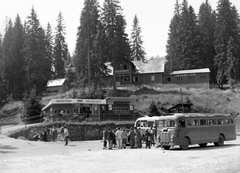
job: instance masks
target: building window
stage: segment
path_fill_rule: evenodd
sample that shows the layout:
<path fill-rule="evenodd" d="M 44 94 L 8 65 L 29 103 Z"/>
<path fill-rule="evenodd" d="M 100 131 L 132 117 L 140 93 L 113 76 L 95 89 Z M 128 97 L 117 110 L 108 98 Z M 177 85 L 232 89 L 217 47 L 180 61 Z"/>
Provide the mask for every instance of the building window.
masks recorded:
<path fill-rule="evenodd" d="M 128 69 L 127 68 L 127 65 L 124 65 L 124 70 Z"/>
<path fill-rule="evenodd" d="M 171 82 L 171 77 L 168 77 L 167 80 L 169 82 Z"/>
<path fill-rule="evenodd" d="M 151 81 L 155 81 L 155 76 L 153 74 L 151 77 Z"/>
<path fill-rule="evenodd" d="M 129 76 L 125 76 L 124 79 L 124 81 L 130 81 L 130 77 Z"/>
<path fill-rule="evenodd" d="M 138 82 L 139 81 L 138 76 L 135 76 L 134 78 L 134 82 Z"/>

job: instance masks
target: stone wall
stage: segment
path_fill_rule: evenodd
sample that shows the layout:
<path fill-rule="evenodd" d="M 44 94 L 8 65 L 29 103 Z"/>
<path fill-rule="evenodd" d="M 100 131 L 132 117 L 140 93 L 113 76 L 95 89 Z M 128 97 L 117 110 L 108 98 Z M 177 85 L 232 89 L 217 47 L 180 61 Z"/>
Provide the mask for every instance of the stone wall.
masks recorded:
<path fill-rule="evenodd" d="M 134 126 L 134 121 L 128 121 L 124 122 L 112 122 L 86 123 L 67 123 L 70 135 L 70 140 L 73 141 L 93 140 L 97 140 L 101 139 L 101 134 L 103 130 L 103 128 L 109 128 L 113 129 L 119 127 L 124 127 L 128 129 Z M 50 129 L 54 126 L 60 128 L 65 123 L 46 123 L 48 124 L 37 125 L 39 126 L 26 127 L 23 129 L 16 131 L 12 132 L 9 136 L 10 137 L 16 138 L 23 137 L 29 140 L 34 140 L 34 136 L 38 134 L 42 133 L 49 128 Z M 48 141 L 52 141 L 52 137 L 50 134 L 48 137 Z"/>

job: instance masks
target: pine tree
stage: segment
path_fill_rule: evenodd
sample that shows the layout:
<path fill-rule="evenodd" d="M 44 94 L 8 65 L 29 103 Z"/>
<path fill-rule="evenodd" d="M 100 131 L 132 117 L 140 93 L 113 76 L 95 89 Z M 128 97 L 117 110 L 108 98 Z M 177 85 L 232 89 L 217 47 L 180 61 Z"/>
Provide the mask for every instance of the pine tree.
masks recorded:
<path fill-rule="evenodd" d="M 132 29 L 130 42 L 131 48 L 131 60 L 144 61 L 145 59 L 145 52 L 143 47 L 143 43 L 141 33 L 141 29 L 139 25 L 139 21 L 136 15 L 135 15 L 133 23 L 133 29 Z"/>
<path fill-rule="evenodd" d="M 228 81 L 232 81 L 232 80 L 236 81 L 237 65 L 236 61 L 237 61 L 236 57 L 235 56 L 237 52 L 237 47 L 234 42 L 234 40 L 231 36 L 228 42 L 227 49 L 227 68 L 225 74 L 227 77 Z"/>
<path fill-rule="evenodd" d="M 4 56 L 3 52 L 2 37 L 1 32 L 0 34 L 0 98 L 1 101 L 0 104 L 1 107 L 3 103 L 4 104 L 7 97 L 6 80 L 5 81 L 4 68 Z"/>
<path fill-rule="evenodd" d="M 180 42 L 179 41 L 180 46 L 179 59 L 179 64 L 178 62 L 179 69 L 192 69 L 199 68 L 201 67 L 200 50 L 201 45 L 200 44 L 200 37 L 198 25 L 196 17 L 194 10 L 190 5 L 188 8 L 188 4 L 187 0 L 184 0 L 182 4 L 181 12 L 180 25 L 181 23 L 179 35 L 178 37 Z"/>
<path fill-rule="evenodd" d="M 3 74 L 5 81 L 5 86 L 8 90 L 8 93 L 5 94 L 8 95 L 12 94 L 13 84 L 14 79 L 12 73 L 13 69 L 14 71 L 15 69 L 13 66 L 14 60 L 12 54 L 13 35 L 13 25 L 11 19 L 7 22 L 5 33 L 2 45 L 3 53 Z"/>
<path fill-rule="evenodd" d="M 94 86 L 98 85 L 96 83 L 99 79 L 99 74 L 103 65 L 103 63 L 101 59 L 103 58 L 102 51 L 98 51 L 103 48 L 102 44 L 104 43 L 104 37 L 102 37 L 101 22 L 100 24 L 99 13 L 99 5 L 97 0 L 85 0 L 84 5 L 84 7 L 82 11 L 80 21 L 80 25 L 78 28 L 77 38 L 77 42 L 75 52 L 76 56 L 75 59 L 75 63 L 77 72 L 78 80 L 82 82 L 85 86 L 88 82 L 89 87 L 93 82 Z M 101 37 L 102 41 L 98 39 Z"/>
<path fill-rule="evenodd" d="M 199 12 L 198 18 L 201 38 L 200 37 L 202 47 L 201 52 L 201 59 L 203 63 L 203 68 L 209 68 L 210 70 L 210 83 L 216 83 L 216 74 L 214 66 L 214 60 L 213 60 L 216 53 L 215 51 L 214 44 L 214 33 L 216 18 L 215 13 L 212 9 L 208 1 L 209 0 L 206 0 L 204 4 L 203 2 L 200 7 Z"/>
<path fill-rule="evenodd" d="M 179 0 L 176 0 L 174 15 L 172 19 L 171 20 L 169 28 L 168 39 L 166 47 L 167 56 L 166 57 L 167 62 L 166 65 L 166 72 L 171 72 L 175 70 L 178 70 L 178 64 L 180 48 L 179 38 L 178 38 L 180 30 L 180 7 L 178 1 Z"/>
<path fill-rule="evenodd" d="M 117 24 L 115 33 L 116 47 L 116 62 L 120 62 L 122 61 L 129 62 L 131 60 L 130 55 L 131 53 L 129 41 L 127 37 L 129 36 L 125 33 L 126 23 L 126 22 L 123 16 L 121 15 L 117 15 L 117 20 L 116 24 Z"/>
<path fill-rule="evenodd" d="M 24 33 L 23 26 L 21 23 L 20 17 L 17 15 L 15 23 L 13 29 L 13 38 L 12 51 L 12 55 L 14 60 L 12 66 L 15 70 L 12 70 L 12 75 L 13 75 L 12 79 L 14 79 L 13 84 L 13 93 L 15 98 L 22 99 L 23 95 L 21 94 L 24 92 L 25 86 L 24 88 L 25 82 L 25 75 L 24 64 L 25 64 L 24 60 L 24 56 L 22 51 L 24 42 Z"/>
<path fill-rule="evenodd" d="M 120 51 L 128 51 L 128 46 L 130 45 L 126 45 L 126 34 L 124 32 L 125 25 L 124 24 L 124 20 L 122 14 L 122 10 L 119 4 L 119 0 L 105 0 L 103 6 L 103 11 L 101 16 L 104 30 L 104 34 L 106 38 L 105 42 L 106 48 L 106 55 L 104 56 L 109 57 L 108 61 L 112 63 L 113 71 L 113 82 L 114 92 L 116 96 L 117 94 L 115 76 L 115 72 L 117 63 L 120 59 L 119 55 Z M 123 56 L 121 57 L 123 61 L 129 61 L 129 57 L 127 57 L 128 52 L 122 52 Z M 121 45 L 125 47 L 121 50 Z M 120 40 L 122 40 L 120 45 L 119 39 Z"/>
<path fill-rule="evenodd" d="M 57 18 L 57 27 L 55 28 L 56 32 L 53 51 L 54 67 L 55 78 L 64 78 L 65 76 L 65 72 L 64 63 L 67 59 L 68 49 L 68 47 L 65 41 L 65 27 L 64 25 L 62 13 L 60 12 Z"/>
<path fill-rule="evenodd" d="M 36 90 L 34 88 L 30 93 L 29 97 L 27 99 L 26 97 L 25 106 L 24 104 L 26 111 L 26 115 L 23 116 L 25 117 L 23 117 L 25 121 L 25 123 L 38 123 L 43 121 L 43 116 L 41 115 L 41 111 L 42 107 L 40 103 L 40 99 L 39 98 L 36 94 Z"/>
<path fill-rule="evenodd" d="M 215 31 L 215 42 L 214 44 L 216 52 L 216 55 L 214 59 L 214 63 L 217 69 L 217 74 L 216 78 L 218 83 L 220 87 L 223 87 L 223 85 L 226 81 L 226 69 L 228 69 L 228 65 L 227 60 L 228 49 L 227 48 L 229 43 L 228 42 L 232 36 L 234 44 L 238 45 L 239 39 L 239 29 L 238 24 L 236 20 L 237 18 L 235 9 L 229 1 L 230 0 L 223 0 L 225 1 L 220 1 L 218 2 L 217 11 L 216 26 Z"/>
<path fill-rule="evenodd" d="M 26 80 L 28 85 L 27 90 L 29 93 L 34 87 L 36 90 L 37 95 L 42 93 L 45 89 L 48 79 L 46 76 L 46 64 L 48 64 L 46 56 L 46 38 L 44 29 L 41 27 L 36 13 L 34 9 L 35 8 L 32 8 L 30 16 L 27 17 L 28 20 L 27 20 L 25 28 L 24 44 L 23 48 L 25 63 L 26 76 Z"/>
<path fill-rule="evenodd" d="M 53 76 L 54 67 L 53 50 L 53 40 L 52 29 L 50 23 L 47 24 L 46 35 L 46 63 L 46 77 L 47 79 L 51 79 Z"/>

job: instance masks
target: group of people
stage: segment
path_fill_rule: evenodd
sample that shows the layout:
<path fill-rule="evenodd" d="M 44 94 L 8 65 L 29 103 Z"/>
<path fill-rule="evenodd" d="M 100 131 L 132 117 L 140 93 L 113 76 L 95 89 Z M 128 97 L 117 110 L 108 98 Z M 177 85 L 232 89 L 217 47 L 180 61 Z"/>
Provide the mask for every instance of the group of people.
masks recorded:
<path fill-rule="evenodd" d="M 43 132 L 34 136 L 34 140 L 40 140 L 45 142 L 54 141 L 52 142 L 57 142 L 57 140 L 64 141 L 65 141 L 65 145 L 68 145 L 69 137 L 69 131 L 67 127 L 67 125 L 64 125 L 59 128 L 58 128 L 54 126 L 52 128 L 48 128 Z"/>
<path fill-rule="evenodd" d="M 142 148 L 143 146 L 142 144 L 144 140 L 146 144 L 146 148 L 150 148 L 155 145 L 156 135 L 156 131 L 154 127 L 152 127 L 144 132 L 140 129 L 142 128 L 135 128 L 131 127 L 129 132 L 127 129 L 118 127 L 117 129 L 113 129 L 109 128 L 108 129 L 104 128 L 102 133 L 103 149 L 110 149 L 110 150 L 115 147 L 115 148 L 122 149 L 122 148 L 125 149 L 128 142 L 129 142 L 130 146 L 131 149 L 136 148 Z"/>

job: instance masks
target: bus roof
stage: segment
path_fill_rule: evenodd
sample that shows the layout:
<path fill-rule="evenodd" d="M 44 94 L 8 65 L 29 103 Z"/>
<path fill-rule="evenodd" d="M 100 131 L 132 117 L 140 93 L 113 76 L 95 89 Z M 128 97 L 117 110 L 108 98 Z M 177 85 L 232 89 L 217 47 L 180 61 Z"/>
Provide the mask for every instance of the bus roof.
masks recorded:
<path fill-rule="evenodd" d="M 229 114 L 215 113 L 174 113 L 172 114 L 166 114 L 166 116 L 163 116 L 163 119 L 172 119 L 187 118 L 214 118 L 227 117 L 231 117 L 233 116 Z"/>
<path fill-rule="evenodd" d="M 143 116 L 145 117 L 141 117 L 136 120 L 157 120 L 162 117 L 160 116 L 153 116 L 151 117 L 147 116 Z"/>

